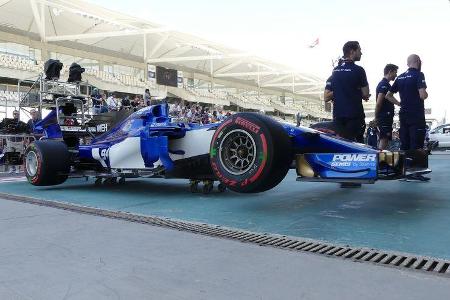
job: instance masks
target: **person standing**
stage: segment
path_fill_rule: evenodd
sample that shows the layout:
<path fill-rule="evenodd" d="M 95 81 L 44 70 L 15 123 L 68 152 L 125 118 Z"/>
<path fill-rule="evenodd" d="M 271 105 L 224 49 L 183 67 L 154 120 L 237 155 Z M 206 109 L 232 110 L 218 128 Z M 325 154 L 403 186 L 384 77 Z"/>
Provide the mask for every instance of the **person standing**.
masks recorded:
<path fill-rule="evenodd" d="M 326 80 L 326 84 L 324 90 L 324 99 L 325 103 L 332 102 L 333 102 L 333 94 L 331 86 L 332 76 L 332 75 Z M 334 67 L 339 66 L 345 61 L 341 58 L 339 58 L 336 63 L 336 65 L 335 66 L 333 62 L 333 68 L 336 68 Z"/>
<path fill-rule="evenodd" d="M 392 139 L 393 124 L 394 112 L 394 105 L 400 105 L 399 101 L 392 101 L 386 98 L 386 95 L 389 91 L 391 87 L 390 82 L 394 80 L 397 76 L 398 65 L 391 64 L 387 64 L 384 69 L 384 76 L 377 86 L 376 91 L 376 103 L 375 114 L 376 124 L 378 128 L 379 134 L 379 149 L 383 150 L 387 149 L 389 141 L 393 140 Z"/>
<path fill-rule="evenodd" d="M 189 110 L 186 115 L 187 118 L 189 123 L 192 123 L 194 119 L 196 113 L 196 109 L 194 104 L 192 104 L 190 108 L 189 109 Z"/>
<path fill-rule="evenodd" d="M 302 115 L 300 111 L 298 111 L 296 115 L 296 127 L 300 127 L 302 118 Z"/>
<path fill-rule="evenodd" d="M 217 119 L 218 122 L 222 122 L 225 118 L 225 116 L 223 111 L 221 108 L 218 110 Z"/>
<path fill-rule="evenodd" d="M 118 111 L 120 107 L 118 100 L 115 98 L 113 94 L 110 94 L 106 101 L 108 108 L 109 111 Z"/>
<path fill-rule="evenodd" d="M 107 94 L 103 93 L 101 95 L 100 101 L 99 99 L 100 103 L 100 113 L 104 113 L 108 112 L 108 106 L 106 100 L 106 95 Z"/>
<path fill-rule="evenodd" d="M 331 78 L 330 92 L 327 96 L 328 99 L 333 99 L 334 104 L 333 109 L 333 118 L 338 134 L 342 137 L 352 141 L 356 141 L 362 143 L 364 142 L 365 122 L 365 116 L 362 104 L 362 100 L 367 101 L 370 97 L 368 84 L 365 70 L 361 67 L 355 64 L 356 61 L 360 61 L 362 54 L 359 42 L 355 41 L 349 41 L 343 45 L 343 62 L 334 68 Z"/>
<path fill-rule="evenodd" d="M 377 148 L 378 132 L 377 128 L 374 121 L 370 121 L 372 122 L 369 122 L 369 126 L 367 130 L 366 136 L 368 145 L 374 148 Z"/>
<path fill-rule="evenodd" d="M 101 112 L 102 101 L 102 97 L 98 89 L 96 88 L 94 88 L 91 94 L 93 109 L 94 114 L 100 114 Z"/>
<path fill-rule="evenodd" d="M 144 96 L 144 102 L 146 106 L 151 106 L 151 95 L 149 89 L 145 89 Z"/>
<path fill-rule="evenodd" d="M 131 107 L 131 101 L 130 101 L 128 96 L 124 96 L 126 97 L 122 98 L 120 111 L 121 110 L 129 110 Z"/>
<path fill-rule="evenodd" d="M 332 75 L 326 80 L 326 83 L 324 91 L 324 99 L 325 103 L 332 102 L 333 100 L 333 94 L 331 85 Z"/>
<path fill-rule="evenodd" d="M 29 133 L 33 133 L 35 124 L 41 120 L 39 116 L 39 112 L 35 109 L 31 109 L 30 114 L 31 114 L 31 118 L 32 119 L 28 120 L 27 125 L 28 131 Z"/>
<path fill-rule="evenodd" d="M 427 87 L 424 74 L 420 71 L 422 63 L 420 58 L 417 54 L 412 54 L 407 59 L 408 70 L 399 76 L 397 78 L 387 94 L 385 98 L 392 102 L 398 101 L 393 95 L 399 91 L 401 101 L 400 112 L 400 134 L 401 150 L 412 150 L 423 149 L 426 129 L 425 117 L 424 100 L 428 99 Z"/>
<path fill-rule="evenodd" d="M 13 124 L 12 122 L 10 129 L 13 131 L 10 133 L 15 133 L 15 134 L 19 133 L 23 133 L 24 128 L 26 131 L 27 127 L 27 124 L 23 123 L 25 122 L 20 121 L 20 113 L 18 110 L 14 110 L 13 113 Z M 14 172 L 19 175 L 21 167 L 22 166 L 14 164 L 17 163 L 13 160 L 14 161 L 7 161 L 7 164 L 10 164 L 9 170 L 9 174 Z"/>

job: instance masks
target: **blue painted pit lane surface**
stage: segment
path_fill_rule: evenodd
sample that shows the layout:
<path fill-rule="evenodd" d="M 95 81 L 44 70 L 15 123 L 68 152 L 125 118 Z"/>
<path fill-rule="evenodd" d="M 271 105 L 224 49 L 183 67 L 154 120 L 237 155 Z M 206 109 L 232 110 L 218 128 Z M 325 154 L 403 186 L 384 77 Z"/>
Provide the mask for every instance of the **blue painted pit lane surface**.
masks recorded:
<path fill-rule="evenodd" d="M 200 222 L 254 231 L 317 239 L 333 243 L 412 253 L 427 256 L 450 259 L 450 155 L 432 155 L 430 159 L 430 166 L 433 170 L 430 182 L 425 183 L 392 181 L 378 182 L 373 185 L 364 185 L 359 189 L 341 189 L 337 184 L 297 182 L 295 172 L 291 171 L 282 183 L 270 191 L 259 194 L 239 194 L 231 192 L 219 193 L 215 190 L 211 195 L 190 194 L 187 180 L 141 179 L 129 181 L 122 185 L 94 187 L 93 180 L 71 179 L 61 186 L 45 187 L 35 187 L 25 182 L 10 182 L 0 184 L 0 192 L 100 208 Z"/>

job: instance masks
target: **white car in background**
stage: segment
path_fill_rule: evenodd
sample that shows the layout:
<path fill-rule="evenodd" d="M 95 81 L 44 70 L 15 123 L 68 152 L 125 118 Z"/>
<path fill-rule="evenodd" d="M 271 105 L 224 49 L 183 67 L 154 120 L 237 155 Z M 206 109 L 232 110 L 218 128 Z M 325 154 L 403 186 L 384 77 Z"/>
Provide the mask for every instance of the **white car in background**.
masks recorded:
<path fill-rule="evenodd" d="M 445 148 L 449 147 L 450 149 L 450 124 L 444 124 L 446 125 L 441 125 L 437 127 L 430 131 L 429 136 L 430 141 L 432 142 L 436 141 L 439 143 L 438 146 L 440 148 Z"/>

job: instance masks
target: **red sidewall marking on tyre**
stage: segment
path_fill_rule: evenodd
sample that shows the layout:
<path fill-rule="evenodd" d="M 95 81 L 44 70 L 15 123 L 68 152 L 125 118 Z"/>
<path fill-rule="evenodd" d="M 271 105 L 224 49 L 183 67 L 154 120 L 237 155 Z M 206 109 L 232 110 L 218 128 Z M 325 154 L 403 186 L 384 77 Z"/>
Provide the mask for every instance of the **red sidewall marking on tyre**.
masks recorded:
<path fill-rule="evenodd" d="M 239 125 L 242 127 L 247 129 L 256 134 L 258 134 L 259 131 L 261 127 L 246 119 L 239 117 L 238 116 L 235 120 L 235 124 Z"/>
<path fill-rule="evenodd" d="M 263 151 L 263 160 L 260 167 L 259 168 L 255 174 L 255 175 L 250 178 L 250 182 L 253 182 L 257 180 L 260 176 L 265 166 L 267 159 L 267 142 L 264 134 L 260 134 L 261 139 L 262 143 Z"/>
<path fill-rule="evenodd" d="M 214 172 L 220 181 L 226 185 L 231 186 L 235 186 L 237 183 L 237 181 L 226 178 L 219 170 L 218 166 L 217 165 L 213 160 L 211 163 L 211 167 L 212 166 Z"/>

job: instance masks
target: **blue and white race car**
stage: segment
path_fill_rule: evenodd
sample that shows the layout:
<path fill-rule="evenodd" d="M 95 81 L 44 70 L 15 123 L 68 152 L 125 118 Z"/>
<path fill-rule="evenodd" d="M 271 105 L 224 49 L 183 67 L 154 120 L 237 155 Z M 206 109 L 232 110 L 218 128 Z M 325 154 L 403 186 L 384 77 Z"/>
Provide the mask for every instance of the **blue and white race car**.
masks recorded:
<path fill-rule="evenodd" d="M 220 181 L 219 188 L 222 192 L 225 188 L 242 193 L 254 193 L 269 190 L 281 182 L 290 168 L 296 168 L 299 181 L 315 181 L 349 183 L 373 183 L 379 179 L 396 179 L 403 178 L 411 172 L 429 173 L 427 154 L 421 151 L 403 152 L 380 151 L 367 146 L 338 138 L 313 129 L 282 124 L 264 115 L 253 113 L 238 113 L 219 123 L 201 126 L 196 124 L 187 124 L 179 122 L 169 116 L 167 103 L 141 109 L 131 115 L 107 132 L 94 138 L 88 144 L 72 146 L 66 145 L 58 124 L 44 119 L 42 124 L 45 138 L 30 144 L 25 153 L 25 164 L 26 176 L 31 184 L 40 186 L 61 184 L 71 177 L 96 177 L 96 184 L 124 182 L 126 178 L 148 177 L 183 178 L 191 180 L 191 187 L 194 192 L 199 182 L 204 181 L 203 192 L 208 193 L 212 190 L 214 181 Z"/>

